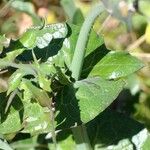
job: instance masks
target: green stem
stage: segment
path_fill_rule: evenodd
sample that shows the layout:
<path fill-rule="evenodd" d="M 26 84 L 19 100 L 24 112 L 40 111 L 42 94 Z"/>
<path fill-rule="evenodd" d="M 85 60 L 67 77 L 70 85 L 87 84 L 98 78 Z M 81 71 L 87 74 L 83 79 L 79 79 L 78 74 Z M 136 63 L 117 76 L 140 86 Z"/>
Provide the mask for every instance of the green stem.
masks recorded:
<path fill-rule="evenodd" d="M 82 124 L 81 126 L 78 126 L 72 129 L 72 130 L 75 140 L 77 146 L 77 150 L 92 150 L 92 148 L 90 144 L 89 137 L 88 137 L 85 125 Z"/>
<path fill-rule="evenodd" d="M 104 11 L 104 9 L 103 5 L 99 3 L 100 4 L 96 4 L 96 5 L 90 12 L 85 20 L 85 21 L 82 26 L 80 32 L 77 42 L 73 58 L 72 63 L 70 69 L 72 72 L 72 76 L 75 80 L 79 80 L 83 64 L 85 55 L 86 47 L 88 39 L 89 34 L 92 27 L 96 18 Z M 85 125 L 82 124 L 82 125 L 72 129 L 73 134 L 77 145 L 77 149 L 80 150 L 90 150 L 92 149 L 90 143 L 88 135 L 86 129 Z"/>
<path fill-rule="evenodd" d="M 54 112 L 52 106 L 49 106 L 50 112 L 50 118 L 52 130 L 51 132 L 52 134 L 52 139 L 54 146 L 54 150 L 57 150 L 57 143 L 55 129 L 55 117 Z"/>
<path fill-rule="evenodd" d="M 86 46 L 88 39 L 89 34 L 95 20 L 100 14 L 101 13 L 104 11 L 104 7 L 103 7 L 102 3 L 97 3 L 95 7 L 93 7 L 89 14 L 87 16 L 81 28 L 81 29 L 77 42 L 73 58 L 72 63 L 70 69 L 72 72 L 72 77 L 76 79 L 77 81 L 80 77 L 80 76 L 83 64 L 86 48 Z"/>

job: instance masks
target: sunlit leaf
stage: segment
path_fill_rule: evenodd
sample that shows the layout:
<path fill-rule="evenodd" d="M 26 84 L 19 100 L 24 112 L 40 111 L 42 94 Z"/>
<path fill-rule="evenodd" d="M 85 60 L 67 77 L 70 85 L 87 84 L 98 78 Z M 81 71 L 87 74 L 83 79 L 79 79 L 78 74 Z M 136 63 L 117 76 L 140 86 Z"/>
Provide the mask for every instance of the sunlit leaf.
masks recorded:
<path fill-rule="evenodd" d="M 42 133 L 46 131 L 51 131 L 50 121 L 49 116 L 50 116 L 50 112 L 46 110 L 43 109 L 39 104 L 35 102 L 31 103 L 30 101 L 21 101 L 18 96 L 15 97 L 10 108 L 10 112 L 9 110 L 8 114 L 4 114 L 5 105 L 6 97 L 4 97 L 5 95 L 0 94 L 1 98 L 1 106 L 0 104 L 1 113 L 4 116 L 1 116 L 0 131 L 1 134 L 7 134 L 16 133 L 22 130 L 22 132 L 34 134 Z"/>
<path fill-rule="evenodd" d="M 9 145 L 7 142 L 3 141 L 0 139 L 0 149 L 3 150 L 13 150 Z"/>
<path fill-rule="evenodd" d="M 37 100 L 37 103 L 38 101 L 40 105 L 45 107 L 48 106 L 46 107 L 50 106 L 51 102 L 51 101 L 46 91 L 43 90 L 37 87 L 31 83 L 31 81 L 24 79 L 22 82 L 25 84 L 28 89 L 30 89 L 31 93 L 32 93 L 32 97 L 36 100 Z"/>
<path fill-rule="evenodd" d="M 125 52 L 111 52 L 105 56 L 101 61 L 94 66 L 89 66 L 92 67 L 92 71 L 90 72 L 89 76 L 99 76 L 108 79 L 114 79 L 124 77 L 133 73 L 137 71 L 143 67 L 144 65 L 141 61 L 136 58 Z"/>
<path fill-rule="evenodd" d="M 19 40 L 23 45 L 25 47 L 31 49 L 35 48 L 36 46 L 41 49 L 48 46 L 49 44 L 52 40 L 53 39 L 59 39 L 64 38 L 67 34 L 67 28 L 66 24 L 60 23 L 59 24 L 55 24 L 47 25 L 41 29 L 41 27 L 39 26 L 32 27 L 27 30 L 22 36 Z"/>
<path fill-rule="evenodd" d="M 14 72 L 10 77 L 8 83 L 9 83 L 8 87 L 9 86 L 7 93 L 8 96 L 12 91 L 13 91 L 18 88 L 21 82 L 22 77 L 25 75 L 24 71 L 22 70 L 18 70 Z"/>
<path fill-rule="evenodd" d="M 71 126 L 73 126 L 77 121 L 80 125 L 81 122 L 86 123 L 90 121 L 95 118 L 95 117 L 109 106 L 115 99 L 121 91 L 123 89 L 124 83 L 122 80 L 114 81 L 107 81 L 103 79 L 99 78 L 91 78 L 83 80 L 82 80 L 75 83 L 75 85 L 76 89 L 71 86 L 65 86 L 63 90 L 57 95 L 56 106 L 57 111 L 58 109 L 58 115 L 56 116 L 56 120 L 57 120 L 59 125 L 60 123 L 62 127 Z"/>
<path fill-rule="evenodd" d="M 78 105 L 79 103 L 80 115 L 81 119 L 83 122 L 87 122 L 93 119 L 100 113 L 104 110 L 114 101 L 121 91 L 123 89 L 124 83 L 122 80 L 114 81 L 106 81 L 100 78 L 88 78 L 84 80 L 82 80 L 76 83 L 78 88 L 76 95 L 77 100 L 79 100 Z"/>

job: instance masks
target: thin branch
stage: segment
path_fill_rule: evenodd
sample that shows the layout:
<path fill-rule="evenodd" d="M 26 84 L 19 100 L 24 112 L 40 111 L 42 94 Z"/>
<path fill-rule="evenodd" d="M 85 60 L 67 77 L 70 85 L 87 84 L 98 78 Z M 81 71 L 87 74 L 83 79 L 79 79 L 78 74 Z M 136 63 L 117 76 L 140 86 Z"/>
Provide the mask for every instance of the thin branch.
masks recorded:
<path fill-rule="evenodd" d="M 126 51 L 127 49 L 127 51 L 131 51 L 139 47 L 145 40 L 146 38 L 144 34 L 143 36 L 142 36 L 133 43 L 127 47 Z"/>
<path fill-rule="evenodd" d="M 52 138 L 54 145 L 55 150 L 57 150 L 57 142 L 56 138 L 55 125 L 55 113 L 54 115 L 55 111 L 55 110 L 53 106 L 53 102 L 51 100 L 51 105 L 48 107 L 50 111 L 50 118 L 52 130 L 51 132 L 52 134 Z"/>
<path fill-rule="evenodd" d="M 136 52 L 138 53 L 134 52 L 131 52 L 130 54 L 146 62 L 150 62 L 150 53 L 142 53 Z"/>

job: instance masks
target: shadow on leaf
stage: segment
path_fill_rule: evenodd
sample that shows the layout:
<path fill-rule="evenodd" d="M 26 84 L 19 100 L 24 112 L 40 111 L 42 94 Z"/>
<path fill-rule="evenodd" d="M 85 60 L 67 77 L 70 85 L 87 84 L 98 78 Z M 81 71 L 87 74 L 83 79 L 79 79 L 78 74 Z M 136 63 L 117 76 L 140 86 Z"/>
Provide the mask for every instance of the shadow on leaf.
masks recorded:
<path fill-rule="evenodd" d="M 105 44 L 102 44 L 101 46 L 96 49 L 88 55 L 86 56 L 84 61 L 83 68 L 81 76 L 82 79 L 87 78 L 89 74 L 95 65 L 110 51 L 106 48 Z"/>
<path fill-rule="evenodd" d="M 111 111 L 107 109 L 93 120 L 87 124 L 87 129 L 90 140 L 93 146 L 97 144 L 99 148 L 106 147 L 112 145 L 117 145 L 119 141 L 125 139 L 129 139 L 129 140 L 135 135 L 141 131 L 144 127 L 144 126 L 136 121 L 135 121 L 130 118 L 129 118 L 122 114 Z"/>
<path fill-rule="evenodd" d="M 56 120 L 58 125 L 57 128 L 57 129 L 61 129 L 68 128 L 72 127 L 78 124 L 81 124 L 80 113 L 79 107 L 78 104 L 78 100 L 77 100 L 75 95 L 76 91 L 76 89 L 72 86 L 74 85 L 69 85 L 71 86 L 64 86 L 64 88 L 57 94 L 56 99 L 56 110 L 58 110 L 58 113 L 55 119 Z"/>

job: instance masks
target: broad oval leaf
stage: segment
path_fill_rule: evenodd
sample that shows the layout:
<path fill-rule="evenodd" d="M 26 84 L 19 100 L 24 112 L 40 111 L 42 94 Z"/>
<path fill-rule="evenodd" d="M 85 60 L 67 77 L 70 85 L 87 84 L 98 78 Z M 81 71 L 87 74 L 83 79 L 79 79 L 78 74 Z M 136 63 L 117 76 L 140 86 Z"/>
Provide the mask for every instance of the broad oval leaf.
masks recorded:
<path fill-rule="evenodd" d="M 90 77 L 93 76 L 98 76 L 102 77 L 106 79 L 114 79 L 123 77 L 128 76 L 128 75 L 133 73 L 142 68 L 144 65 L 141 61 L 136 58 L 132 56 L 128 53 L 124 52 L 109 52 L 102 60 L 95 65 L 89 75 Z"/>
<path fill-rule="evenodd" d="M 79 87 L 78 88 L 76 95 L 77 100 L 79 100 L 78 104 L 79 104 L 80 113 L 81 121 L 85 123 L 93 119 L 100 113 L 108 107 L 117 97 L 123 88 L 124 84 L 124 82 L 123 80 L 111 81 L 107 81 L 103 79 L 99 78 L 88 78 L 84 80 L 82 80 L 77 82 L 75 86 Z"/>
<path fill-rule="evenodd" d="M 96 78 L 89 78 L 84 80 L 78 81 L 74 84 L 74 88 L 73 86 L 64 86 L 63 90 L 57 94 L 56 99 L 56 109 L 58 112 L 56 118 L 56 120 L 59 126 L 58 128 L 61 128 L 73 126 L 77 123 L 80 124 L 81 122 L 86 123 L 93 119 L 100 113 L 108 107 L 116 98 L 123 88 L 124 84 L 124 81 L 120 80 L 116 81 L 110 81 L 102 79 L 98 77 Z"/>

